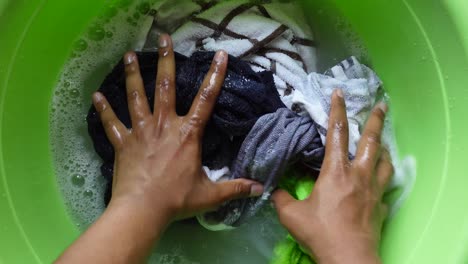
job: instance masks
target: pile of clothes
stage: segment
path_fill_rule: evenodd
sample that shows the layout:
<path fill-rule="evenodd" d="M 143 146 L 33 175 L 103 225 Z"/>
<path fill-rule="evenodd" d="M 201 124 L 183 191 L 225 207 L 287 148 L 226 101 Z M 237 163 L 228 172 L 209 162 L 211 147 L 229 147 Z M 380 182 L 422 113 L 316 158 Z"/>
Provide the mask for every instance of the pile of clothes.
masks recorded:
<path fill-rule="evenodd" d="M 278 184 L 287 167 L 297 164 L 304 165 L 313 170 L 320 170 L 323 159 L 332 91 L 338 88 L 342 89 L 346 100 L 350 134 L 349 155 L 351 159 L 355 154 L 360 132 L 381 90 L 382 82 L 373 70 L 362 64 L 354 56 L 346 59 L 322 74 L 316 73 L 316 60 L 317 44 L 302 12 L 296 5 L 287 1 L 226 1 L 168 0 L 158 2 L 149 12 L 136 44 L 148 101 L 153 102 L 158 55 L 156 46 L 158 35 L 162 32 L 171 33 L 176 54 L 177 114 L 182 115 L 187 113 L 204 77 L 208 70 L 215 51 L 222 49 L 230 54 L 226 78 L 212 117 L 206 130 L 202 146 L 202 160 L 206 174 L 213 181 L 222 181 L 240 178 L 249 178 L 264 184 L 266 192 L 260 197 L 237 200 L 226 203 L 217 211 L 198 216 L 199 223 L 211 230 L 221 230 L 238 226 L 248 221 L 265 203 Z M 116 114 L 127 127 L 131 126 L 126 100 L 124 65 L 122 60 L 107 77 L 99 89 L 108 99 Z M 105 200 L 110 201 L 114 154 L 95 109 L 91 107 L 87 118 L 89 131 L 97 153 L 103 160 L 102 173 L 109 182 Z M 394 146 L 392 135 L 387 135 L 383 142 Z M 396 153 L 392 153 L 394 162 L 398 160 Z M 390 188 L 399 184 L 397 179 Z M 397 174 L 401 171 L 395 163 Z"/>

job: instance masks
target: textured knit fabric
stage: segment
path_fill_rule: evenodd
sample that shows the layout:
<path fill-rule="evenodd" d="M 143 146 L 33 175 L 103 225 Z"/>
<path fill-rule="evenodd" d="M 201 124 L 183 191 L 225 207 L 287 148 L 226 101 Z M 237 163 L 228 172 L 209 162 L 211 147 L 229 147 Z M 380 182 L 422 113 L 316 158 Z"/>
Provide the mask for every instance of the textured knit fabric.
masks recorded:
<path fill-rule="evenodd" d="M 221 93 L 216 104 L 212 118 L 207 126 L 202 145 L 202 163 L 212 169 L 220 169 L 231 164 L 235 158 L 244 139 L 259 118 L 264 115 L 275 111 L 279 108 L 285 107 L 281 101 L 273 82 L 272 74 L 268 72 L 255 73 L 247 63 L 230 56 L 227 74 Z M 177 114 L 182 115 L 187 113 L 210 66 L 214 53 L 209 52 L 194 53 L 191 59 L 176 53 Z M 130 129 L 131 123 L 128 107 L 125 83 L 124 65 L 122 60 L 107 77 L 99 89 L 106 97 L 120 120 Z M 100 119 L 94 107 L 91 107 L 87 119 L 89 133 L 93 141 L 96 152 L 103 160 L 101 171 L 104 177 L 111 183 L 113 173 L 114 151 L 106 136 Z M 155 52 L 137 53 L 146 92 L 150 106 L 153 106 L 155 81 L 158 56 Z M 105 201 L 110 201 L 110 183 L 106 194 Z"/>
<path fill-rule="evenodd" d="M 199 216 L 199 220 L 205 228 L 216 230 L 240 225 L 254 215 L 269 198 L 272 191 L 277 187 L 279 176 L 282 175 L 287 165 L 300 161 L 316 166 L 322 163 L 324 155 L 324 149 L 314 121 L 308 116 L 300 116 L 286 108 L 282 108 L 273 113 L 265 115 L 260 118 L 250 132 L 243 143 L 236 160 L 233 165 L 228 179 L 248 178 L 263 183 L 265 190 L 264 194 L 260 197 L 237 200 L 229 202 L 215 212 Z"/>
<path fill-rule="evenodd" d="M 291 108 L 292 93 L 307 76 L 307 74 L 316 70 L 316 51 L 312 31 L 307 23 L 302 11 L 298 5 L 287 1 L 249 1 L 245 0 L 227 1 L 168 0 L 157 3 L 154 8 L 153 16 L 149 18 L 142 30 L 141 38 L 137 47 L 144 50 L 156 48 L 157 38 L 160 32 L 166 32 L 172 35 L 175 51 L 188 56 L 199 50 L 212 51 L 223 49 L 230 54 L 248 62 L 254 70 L 258 72 L 268 70 L 273 72 L 276 86 L 283 101 L 287 107 Z"/>
<path fill-rule="evenodd" d="M 346 107 L 349 126 L 349 151 L 351 155 L 355 155 L 358 142 L 361 136 L 360 129 L 365 123 L 368 116 L 375 102 L 378 90 L 382 83 L 376 73 L 358 61 L 354 56 L 341 62 L 329 70 L 324 74 L 311 73 L 294 94 L 293 99 L 293 103 L 302 106 L 318 125 L 320 134 L 325 145 L 326 141 L 326 130 L 328 127 L 328 119 L 331 106 L 331 97 L 335 89 L 339 88 L 343 90 L 346 103 Z"/>

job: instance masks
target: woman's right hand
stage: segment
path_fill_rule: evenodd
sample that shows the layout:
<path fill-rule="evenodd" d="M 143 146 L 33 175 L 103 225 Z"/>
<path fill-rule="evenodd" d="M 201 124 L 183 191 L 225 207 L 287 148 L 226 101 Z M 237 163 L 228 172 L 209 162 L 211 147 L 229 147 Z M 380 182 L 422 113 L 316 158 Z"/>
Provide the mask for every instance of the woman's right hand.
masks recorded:
<path fill-rule="evenodd" d="M 381 263 L 378 254 L 382 226 L 389 208 L 382 201 L 383 194 L 393 174 L 393 167 L 388 152 L 381 147 L 381 134 L 387 109 L 385 104 L 379 103 L 372 112 L 359 143 L 355 159 L 351 161 L 348 158 L 348 126 L 345 103 L 342 90 L 336 90 L 332 97 L 332 107 L 330 115 L 325 158 L 320 175 L 311 195 L 303 201 L 297 201 L 284 190 L 279 190 L 274 193 L 272 199 L 279 216 L 280 221 L 303 247 L 320 263 Z"/>

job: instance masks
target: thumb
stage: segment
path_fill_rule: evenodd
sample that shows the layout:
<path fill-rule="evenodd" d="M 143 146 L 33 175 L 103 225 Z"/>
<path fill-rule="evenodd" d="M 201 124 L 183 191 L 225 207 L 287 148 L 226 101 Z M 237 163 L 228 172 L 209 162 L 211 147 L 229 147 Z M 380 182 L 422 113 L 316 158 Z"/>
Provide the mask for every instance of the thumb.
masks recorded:
<path fill-rule="evenodd" d="M 251 197 L 256 197 L 262 195 L 264 191 L 263 185 L 257 182 L 251 180 L 243 179 L 238 179 L 216 183 L 217 186 L 218 200 L 221 203 L 231 200 L 236 199 Z"/>
<path fill-rule="evenodd" d="M 285 207 L 289 204 L 296 201 L 296 199 L 291 196 L 287 191 L 280 189 L 278 189 L 278 190 L 274 192 L 271 199 L 277 211 L 278 211 Z"/>

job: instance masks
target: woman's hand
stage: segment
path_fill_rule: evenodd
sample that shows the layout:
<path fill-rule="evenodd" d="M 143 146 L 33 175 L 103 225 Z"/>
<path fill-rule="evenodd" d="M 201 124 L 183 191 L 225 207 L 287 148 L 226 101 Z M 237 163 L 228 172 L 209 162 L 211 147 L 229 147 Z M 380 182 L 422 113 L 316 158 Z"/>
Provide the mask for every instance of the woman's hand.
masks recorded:
<path fill-rule="evenodd" d="M 94 104 L 101 117 L 107 135 L 115 150 L 115 169 L 111 204 L 115 203 L 133 201 L 148 204 L 147 209 L 152 210 L 157 202 L 175 218 L 183 218 L 214 209 L 227 200 L 260 195 L 264 187 L 252 181 L 243 179 L 217 183 L 211 182 L 203 171 L 201 161 L 201 142 L 205 126 L 209 120 L 225 78 L 228 56 L 224 51 L 217 52 L 210 69 L 187 116 L 177 116 L 176 111 L 175 62 L 171 39 L 167 34 L 160 37 L 159 59 L 154 106 L 154 113 L 150 112 L 136 56 L 133 52 L 126 54 L 124 60 L 126 66 L 128 103 L 133 129 L 127 129 L 117 118 L 108 102 L 102 94 L 96 92 L 93 97 Z"/>
<path fill-rule="evenodd" d="M 311 195 L 303 201 L 297 201 L 286 192 L 281 189 L 273 194 L 273 201 L 281 222 L 305 249 L 309 250 L 319 263 L 380 263 L 378 252 L 382 226 L 387 214 L 388 208 L 382 201 L 382 197 L 393 173 L 393 169 L 388 152 L 381 147 L 381 133 L 387 108 L 385 104 L 381 103 L 373 110 L 366 126 L 359 144 L 355 159 L 351 161 L 348 158 L 348 124 L 342 90 L 336 90 L 333 96 L 327 138 L 325 158 L 320 175 Z"/>
<path fill-rule="evenodd" d="M 165 229 L 172 221 L 215 209 L 227 200 L 252 196 L 260 196 L 263 192 L 263 186 L 253 181 L 241 179 L 219 183 L 212 183 L 202 170 L 201 157 L 201 142 L 205 126 L 209 120 L 224 80 L 226 72 L 228 56 L 225 52 L 217 52 L 210 69 L 187 116 L 177 116 L 176 111 L 175 62 L 171 38 L 167 35 L 161 35 L 160 40 L 158 71 L 155 92 L 154 113 L 151 114 L 140 73 L 136 55 L 132 52 L 125 54 L 127 95 L 132 125 L 132 129 L 128 129 L 119 121 L 105 97 L 99 93 L 93 94 L 93 102 L 100 115 L 107 135 L 115 150 L 115 157 L 113 191 L 110 204 L 102 216 L 76 241 L 63 253 L 56 263 L 139 263 L 144 261 L 156 241 L 158 241 Z"/>

